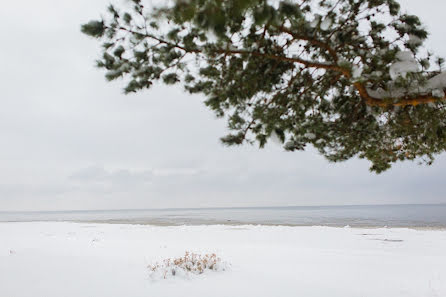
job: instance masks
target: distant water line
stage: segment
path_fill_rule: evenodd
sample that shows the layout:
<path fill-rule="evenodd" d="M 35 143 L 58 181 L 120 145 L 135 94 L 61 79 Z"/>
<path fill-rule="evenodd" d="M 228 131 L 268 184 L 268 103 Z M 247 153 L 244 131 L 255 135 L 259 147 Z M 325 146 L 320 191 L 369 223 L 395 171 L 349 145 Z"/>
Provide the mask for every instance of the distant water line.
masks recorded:
<path fill-rule="evenodd" d="M 54 211 L 18 212 L 0 212 L 0 222 L 64 221 L 141 224 L 166 225 L 196 225 L 219 224 L 237 225 L 246 224 L 303 226 L 321 225 L 326 226 L 381 227 L 446 228 L 446 204 L 419 204 L 417 205 L 367 205 L 337 206 L 304 206 L 282 207 L 257 207 L 235 208 L 196 208 L 120 210 Z"/>

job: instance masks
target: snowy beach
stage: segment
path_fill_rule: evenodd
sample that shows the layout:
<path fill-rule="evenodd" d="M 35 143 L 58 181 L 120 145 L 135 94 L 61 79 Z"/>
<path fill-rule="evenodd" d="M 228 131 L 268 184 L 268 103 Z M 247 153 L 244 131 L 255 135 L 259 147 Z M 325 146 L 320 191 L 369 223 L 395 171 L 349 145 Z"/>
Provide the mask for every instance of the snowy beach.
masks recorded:
<path fill-rule="evenodd" d="M 160 226 L 51 222 L 28 222 L 24 223 L 0 223 L 0 296 L 10 297 L 131 296 L 219 296 L 223 297 L 248 296 L 265 297 L 276 296 L 337 297 L 438 297 L 446 295 L 446 231 L 381 228 L 374 229 L 317 227 L 256 226 L 250 225 L 233 226 L 213 225 L 164 227 Z M 230 266 L 226 271 L 209 271 L 203 274 L 167 279 L 153 279 L 147 266 L 168 258 L 183 256 L 186 251 L 203 254 L 214 253 Z"/>

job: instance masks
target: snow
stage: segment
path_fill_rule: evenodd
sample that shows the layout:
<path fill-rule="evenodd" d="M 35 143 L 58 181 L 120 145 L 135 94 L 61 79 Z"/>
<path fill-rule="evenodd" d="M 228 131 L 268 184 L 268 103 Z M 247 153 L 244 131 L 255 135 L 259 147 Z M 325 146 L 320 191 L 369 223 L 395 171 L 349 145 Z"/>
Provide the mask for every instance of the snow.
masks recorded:
<path fill-rule="evenodd" d="M 417 46 L 421 45 L 423 43 L 422 39 L 421 39 L 418 37 L 414 35 L 409 35 L 408 44 L 412 45 Z"/>
<path fill-rule="evenodd" d="M 270 138 L 273 143 L 279 146 L 282 146 L 282 141 L 278 135 L 274 130 L 271 134 Z"/>
<path fill-rule="evenodd" d="M 396 58 L 400 61 L 394 63 L 390 66 L 389 73 L 393 81 L 394 80 L 401 76 L 404 78 L 406 77 L 407 73 L 416 72 L 420 71 L 418 62 L 416 60 L 413 55 L 410 51 L 404 51 L 397 53 L 397 54 Z"/>
<path fill-rule="evenodd" d="M 438 98 L 443 98 L 445 97 L 445 93 L 444 90 L 440 89 L 436 89 L 432 91 L 432 96 Z"/>
<path fill-rule="evenodd" d="M 316 14 L 315 13 L 314 18 L 310 23 L 310 27 L 312 28 L 316 28 L 320 22 L 322 17 L 320 14 Z"/>
<path fill-rule="evenodd" d="M 446 87 L 446 72 L 443 72 L 429 79 L 425 87 L 427 89 L 425 90 L 440 89 L 445 89 Z"/>
<path fill-rule="evenodd" d="M 368 94 L 373 97 L 378 99 L 393 98 L 400 98 L 409 95 L 426 95 L 432 93 L 432 96 L 439 98 L 445 98 L 446 80 L 446 72 L 442 72 L 427 80 L 424 84 L 412 84 L 410 88 L 398 88 L 393 86 L 394 82 L 390 82 L 387 91 L 381 88 L 373 90 L 374 89 L 367 89 Z M 389 69 L 389 73 L 392 80 L 396 80 L 399 76 L 405 78 L 408 73 L 420 71 L 419 63 L 414 59 L 412 52 L 407 51 L 397 53 L 398 62 L 391 65 Z"/>
<path fill-rule="evenodd" d="M 330 29 L 330 28 L 332 24 L 332 19 L 330 17 L 326 17 L 322 22 L 320 26 L 321 30 L 325 30 L 323 31 Z"/>
<path fill-rule="evenodd" d="M 394 98 L 402 97 L 408 94 L 414 94 L 425 95 L 431 93 L 434 97 L 443 98 L 445 96 L 439 97 L 446 88 L 446 72 L 443 72 L 427 80 L 426 84 L 420 85 L 413 85 L 410 89 L 396 88 L 392 88 L 390 85 L 389 90 L 384 90 L 381 88 L 375 90 L 367 89 L 368 94 L 372 97 L 382 99 L 395 97 Z"/>
<path fill-rule="evenodd" d="M 356 65 L 355 64 L 352 68 L 352 74 L 353 78 L 357 78 L 361 77 L 363 71 L 364 70 Z"/>
<path fill-rule="evenodd" d="M 29 222 L 23 223 L 0 223 L 0 296 L 17 297 L 72 297 L 76 296 L 115 297 L 129 296 L 133 297 L 152 296 L 168 297 L 175 296 L 252 297 L 291 296 L 322 297 L 379 297 L 383 296 L 402 297 L 433 297 L 446 296 L 446 230 L 377 229 L 340 228 L 326 227 L 244 226 L 217 225 L 211 226 L 161 226 L 50 222 Z M 151 279 L 148 266 L 168 258 L 182 257 L 186 251 L 201 254 L 213 253 L 232 266 L 227 271 L 211 271 L 188 278 Z"/>
<path fill-rule="evenodd" d="M 316 138 L 316 135 L 313 133 L 307 132 L 309 133 L 305 133 L 304 136 L 304 137 L 309 139 L 312 140 Z"/>

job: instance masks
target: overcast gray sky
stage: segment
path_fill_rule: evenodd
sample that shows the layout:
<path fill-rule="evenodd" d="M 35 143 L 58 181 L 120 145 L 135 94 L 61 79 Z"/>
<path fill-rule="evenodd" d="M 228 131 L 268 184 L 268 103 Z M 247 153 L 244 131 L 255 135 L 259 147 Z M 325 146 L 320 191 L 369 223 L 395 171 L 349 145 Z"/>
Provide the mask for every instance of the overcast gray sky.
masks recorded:
<path fill-rule="evenodd" d="M 126 96 L 122 94 L 120 82 L 106 83 L 102 72 L 93 67 L 98 51 L 97 42 L 79 33 L 80 24 L 101 15 L 109 1 L 71 1 L 43 0 L 39 1 L 6 1 L 0 11 L 0 34 L 2 38 L 0 52 L 0 210 L 46 210 L 191 207 L 359 204 L 416 203 L 446 203 L 445 186 L 446 156 L 439 157 L 432 167 L 425 167 L 409 162 L 396 165 L 390 171 L 378 176 L 368 172 L 368 161 L 355 160 L 332 165 L 310 149 L 305 152 L 286 153 L 278 146 L 271 145 L 263 150 L 248 146 L 227 148 L 222 146 L 217 139 L 225 133 L 225 122 L 214 118 L 213 114 L 203 106 L 202 97 L 186 95 L 180 88 L 159 86 L 137 95 Z M 441 0 L 400 0 L 404 9 L 419 15 L 432 33 L 428 45 L 438 54 L 446 56 L 444 14 L 446 3 Z"/>

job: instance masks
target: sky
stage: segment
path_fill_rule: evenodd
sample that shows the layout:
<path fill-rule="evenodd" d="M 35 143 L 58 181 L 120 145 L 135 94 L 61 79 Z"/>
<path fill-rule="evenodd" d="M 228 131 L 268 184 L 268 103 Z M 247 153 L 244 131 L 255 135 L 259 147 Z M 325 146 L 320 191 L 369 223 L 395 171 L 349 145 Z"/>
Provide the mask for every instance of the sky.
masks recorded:
<path fill-rule="evenodd" d="M 121 82 L 106 83 L 103 72 L 93 66 L 99 51 L 98 42 L 80 33 L 80 24 L 99 18 L 109 1 L 71 1 L 43 0 L 38 1 L 6 1 L 0 11 L 0 55 L 0 211 L 168 208 L 175 207 L 225 207 L 260 206 L 431 203 L 446 203 L 444 180 L 446 171 L 446 154 L 438 157 L 432 167 L 419 166 L 416 162 L 399 163 L 389 171 L 379 175 L 369 172 L 370 162 L 356 159 L 336 164 L 330 163 L 310 148 L 303 152 L 286 152 L 279 146 L 272 144 L 261 150 L 254 146 L 224 147 L 218 139 L 226 133 L 225 121 L 217 118 L 203 104 L 204 97 L 188 95 L 181 88 L 157 85 L 150 90 L 134 95 L 123 95 Z M 439 55 L 446 56 L 444 17 L 446 3 L 441 0 L 400 0 L 403 10 L 419 15 L 431 33 L 427 46 Z"/>

